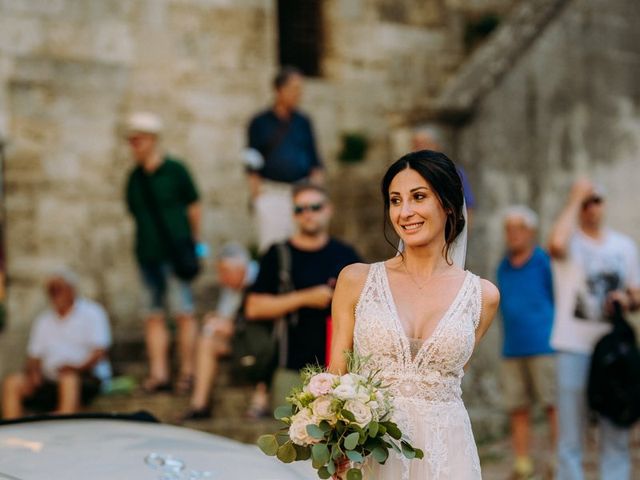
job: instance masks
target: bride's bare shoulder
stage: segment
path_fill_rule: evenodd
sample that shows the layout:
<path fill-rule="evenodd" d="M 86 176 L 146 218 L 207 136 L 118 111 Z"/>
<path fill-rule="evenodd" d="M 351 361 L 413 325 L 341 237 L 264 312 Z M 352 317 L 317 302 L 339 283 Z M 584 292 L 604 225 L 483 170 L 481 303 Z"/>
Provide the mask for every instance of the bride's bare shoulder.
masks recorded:
<path fill-rule="evenodd" d="M 485 279 L 481 279 L 481 283 L 482 297 L 483 303 L 486 307 L 493 308 L 497 309 L 500 299 L 500 294 L 498 288 L 490 281 Z"/>
<path fill-rule="evenodd" d="M 343 268 L 338 277 L 338 283 L 346 286 L 357 287 L 358 285 L 363 286 L 368 275 L 371 265 L 364 263 L 354 263 Z"/>

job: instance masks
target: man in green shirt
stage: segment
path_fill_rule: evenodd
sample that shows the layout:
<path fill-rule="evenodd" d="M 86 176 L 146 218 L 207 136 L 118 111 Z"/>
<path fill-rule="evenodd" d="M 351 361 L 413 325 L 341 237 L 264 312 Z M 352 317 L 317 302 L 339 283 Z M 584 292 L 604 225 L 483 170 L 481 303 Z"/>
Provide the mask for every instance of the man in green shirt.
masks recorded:
<path fill-rule="evenodd" d="M 197 327 L 193 314 L 194 310 L 193 295 L 189 281 L 181 280 L 175 273 L 170 259 L 177 244 L 192 239 L 195 245 L 199 239 L 201 219 L 201 207 L 197 190 L 189 172 L 181 162 L 161 152 L 159 142 L 162 126 L 160 119 L 153 114 L 140 112 L 130 115 L 127 124 L 127 139 L 136 165 L 129 175 L 126 191 L 126 202 L 136 224 L 135 252 L 145 289 L 145 341 L 150 364 L 150 372 L 142 387 L 149 392 L 170 390 L 170 371 L 168 358 L 169 336 L 165 315 L 167 309 L 175 315 L 177 326 L 177 340 L 180 359 L 180 370 L 176 390 L 184 393 L 190 389 L 193 376 L 195 342 Z"/>

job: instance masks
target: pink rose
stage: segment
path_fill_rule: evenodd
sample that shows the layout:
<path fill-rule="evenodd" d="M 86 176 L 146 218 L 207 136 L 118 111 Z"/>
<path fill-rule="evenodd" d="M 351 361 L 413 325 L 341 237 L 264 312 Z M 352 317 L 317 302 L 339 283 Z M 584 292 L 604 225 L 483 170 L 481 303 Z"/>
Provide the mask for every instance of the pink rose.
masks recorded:
<path fill-rule="evenodd" d="M 324 395 L 332 391 L 333 385 L 336 380 L 336 376 L 332 374 L 328 373 L 320 373 L 315 375 L 311 378 L 309 382 L 308 389 L 310 393 L 317 397 Z"/>

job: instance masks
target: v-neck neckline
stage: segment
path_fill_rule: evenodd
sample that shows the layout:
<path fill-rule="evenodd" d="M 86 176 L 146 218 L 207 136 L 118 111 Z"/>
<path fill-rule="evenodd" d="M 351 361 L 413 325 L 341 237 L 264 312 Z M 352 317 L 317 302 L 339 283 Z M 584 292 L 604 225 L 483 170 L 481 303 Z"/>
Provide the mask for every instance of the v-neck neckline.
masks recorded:
<path fill-rule="evenodd" d="M 429 336 L 425 339 L 420 347 L 416 352 L 415 356 L 412 356 L 410 343 L 411 339 L 403 328 L 395 300 L 391 288 L 388 274 L 385 262 L 380 262 L 386 295 L 388 305 L 389 305 L 400 340 L 407 359 L 411 362 L 415 362 L 422 353 L 432 342 L 435 339 L 446 319 L 451 315 L 466 289 L 467 282 L 471 276 L 470 271 L 466 270 L 464 278 L 453 300 L 438 321 L 435 327 Z"/>

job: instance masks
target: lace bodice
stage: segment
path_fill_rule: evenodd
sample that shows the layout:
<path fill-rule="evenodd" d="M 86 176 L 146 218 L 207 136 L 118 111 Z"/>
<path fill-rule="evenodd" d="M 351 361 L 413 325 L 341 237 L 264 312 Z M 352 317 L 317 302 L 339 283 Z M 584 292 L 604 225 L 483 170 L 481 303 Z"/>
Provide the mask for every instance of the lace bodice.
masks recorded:
<path fill-rule="evenodd" d="M 367 368 L 380 371 L 381 378 L 389 385 L 393 396 L 431 402 L 442 402 L 461 401 L 461 383 L 464 366 L 472 354 L 475 342 L 475 331 L 479 323 L 481 308 L 481 295 L 480 278 L 468 271 L 459 291 L 429 338 L 421 345 L 416 346 L 415 340 L 407 337 L 401 325 L 389 285 L 385 266 L 383 262 L 372 264 L 358 302 L 355 313 L 354 351 L 361 356 L 368 356 Z"/>

